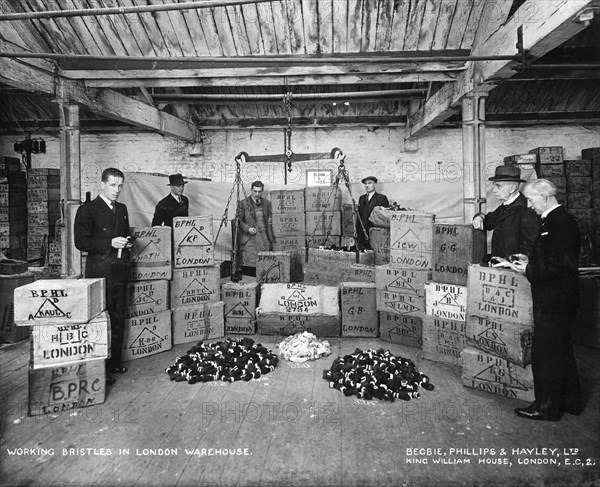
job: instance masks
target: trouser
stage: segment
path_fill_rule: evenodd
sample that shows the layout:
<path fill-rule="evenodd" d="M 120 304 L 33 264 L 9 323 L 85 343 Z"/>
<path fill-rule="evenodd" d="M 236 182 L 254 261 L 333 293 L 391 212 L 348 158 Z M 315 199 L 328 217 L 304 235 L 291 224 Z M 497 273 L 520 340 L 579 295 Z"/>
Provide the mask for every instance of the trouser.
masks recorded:
<path fill-rule="evenodd" d="M 120 365 L 122 356 L 124 336 L 127 286 L 125 282 L 110 282 L 106 280 L 106 300 L 107 310 L 110 317 L 111 329 L 111 356 L 107 361 L 107 366 L 109 370 Z"/>

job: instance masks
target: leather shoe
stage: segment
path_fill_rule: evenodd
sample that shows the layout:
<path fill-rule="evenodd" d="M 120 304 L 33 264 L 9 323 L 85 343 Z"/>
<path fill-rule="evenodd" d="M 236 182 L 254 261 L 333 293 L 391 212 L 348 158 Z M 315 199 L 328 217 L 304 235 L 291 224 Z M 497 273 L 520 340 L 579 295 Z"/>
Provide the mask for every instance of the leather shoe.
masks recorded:
<path fill-rule="evenodd" d="M 536 405 L 537 404 L 533 403 L 529 406 L 524 408 L 516 408 L 515 411 L 516 415 L 522 418 L 526 419 L 535 420 L 539 420 L 556 421 L 560 420 L 561 416 L 560 414 L 553 415 L 549 415 L 545 414 L 538 410 Z"/>
<path fill-rule="evenodd" d="M 128 368 L 121 365 L 118 366 L 112 367 L 110 370 L 111 373 L 122 374 L 127 372 Z"/>
<path fill-rule="evenodd" d="M 108 374 L 110 375 L 106 375 L 106 384 L 110 385 L 114 385 L 116 383 L 116 379 L 112 375 Z"/>

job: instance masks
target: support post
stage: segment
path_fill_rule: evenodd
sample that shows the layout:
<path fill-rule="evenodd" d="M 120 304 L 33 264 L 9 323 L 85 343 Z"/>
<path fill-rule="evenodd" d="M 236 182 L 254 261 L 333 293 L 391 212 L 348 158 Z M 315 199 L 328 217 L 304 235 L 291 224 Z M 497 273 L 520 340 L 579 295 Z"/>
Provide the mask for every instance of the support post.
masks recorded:
<path fill-rule="evenodd" d="M 61 197 L 62 221 L 64 226 L 61 233 L 62 262 L 61 277 L 66 278 L 82 278 L 81 253 L 75 248 L 73 227 L 75 214 L 81 202 L 80 151 L 80 125 L 79 106 L 59 99 L 60 133 L 60 155 Z"/>
<path fill-rule="evenodd" d="M 463 190 L 464 194 L 463 207 L 463 213 L 464 223 L 471 223 L 474 215 L 480 211 L 485 200 L 485 182 L 483 182 L 485 175 L 485 100 L 488 91 L 474 91 L 465 96 L 462 100 L 462 129 L 463 151 Z"/>

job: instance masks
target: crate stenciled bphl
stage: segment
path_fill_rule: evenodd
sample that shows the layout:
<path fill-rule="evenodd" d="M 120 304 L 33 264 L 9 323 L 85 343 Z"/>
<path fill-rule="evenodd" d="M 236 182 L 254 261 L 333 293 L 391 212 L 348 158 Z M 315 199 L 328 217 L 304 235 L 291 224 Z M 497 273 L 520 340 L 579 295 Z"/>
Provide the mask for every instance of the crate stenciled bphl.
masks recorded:
<path fill-rule="evenodd" d="M 442 318 L 430 315 L 426 315 L 423 319 L 423 358 L 436 362 L 445 363 L 453 365 L 460 365 L 461 352 L 465 346 L 466 324 L 464 321 L 454 320 Z"/>
<path fill-rule="evenodd" d="M 148 281 L 136 281 L 127 283 L 126 318 L 130 318 L 152 314 L 168 309 L 169 305 L 169 281 L 165 280 L 152 280 Z"/>
<path fill-rule="evenodd" d="M 260 302 L 257 311 L 257 318 L 258 330 L 261 334 L 272 335 L 292 335 L 296 333 L 306 331 L 322 337 L 333 336 L 340 336 L 339 287 L 327 286 L 309 286 L 297 283 L 287 284 L 262 284 Z"/>
<path fill-rule="evenodd" d="M 307 211 L 305 214 L 305 230 L 307 235 L 318 235 L 322 236 L 327 235 L 328 231 L 332 235 L 341 236 L 341 211 L 333 211 L 311 212 Z"/>
<path fill-rule="evenodd" d="M 339 188 L 329 187 L 306 187 L 304 190 L 305 212 L 312 212 L 333 211 L 340 212 L 341 210 L 341 191 Z"/>
<path fill-rule="evenodd" d="M 341 282 L 346 281 L 369 282 L 375 282 L 375 267 L 368 265 L 359 264 L 347 265 L 339 267 L 318 265 L 318 263 L 314 263 L 305 265 L 304 283 L 308 285 L 315 285 L 336 286 Z"/>
<path fill-rule="evenodd" d="M 379 315 L 380 338 L 381 340 L 406 346 L 421 349 L 423 345 L 423 324 L 421 318 L 382 311 Z"/>
<path fill-rule="evenodd" d="M 274 190 L 270 191 L 268 197 L 271 202 L 273 215 L 280 214 L 303 214 L 305 209 L 304 197 L 305 189 L 299 189 L 297 190 Z"/>
<path fill-rule="evenodd" d="M 169 227 L 134 227 L 131 232 L 133 239 L 133 246 L 130 252 L 130 278 L 134 281 L 163 280 L 170 280 L 172 277 L 172 229 Z"/>
<path fill-rule="evenodd" d="M 223 317 L 224 303 L 221 301 L 204 304 L 192 307 L 181 307 L 173 310 L 173 343 L 174 345 L 220 338 L 224 337 L 224 315 Z"/>
<path fill-rule="evenodd" d="M 390 265 L 376 266 L 376 280 L 377 310 L 390 312 L 402 315 L 414 316 L 422 318 L 425 313 L 425 283 L 431 279 L 431 270 L 426 270 L 406 269 L 394 267 Z"/>
<path fill-rule="evenodd" d="M 504 359 L 470 347 L 465 347 L 462 352 L 463 371 L 462 376 L 463 386 L 491 393 L 505 397 L 531 402 L 535 400 L 531 366 L 524 367 L 510 362 Z"/>
<path fill-rule="evenodd" d="M 84 279 L 39 280 L 18 288 L 14 290 L 14 319 L 18 326 L 31 325 L 53 324 L 59 321 L 65 324 L 76 323 L 74 324 L 86 323 L 106 309 L 104 278 L 91 278 Z"/>
<path fill-rule="evenodd" d="M 474 263 L 479 263 L 486 252 L 486 232 L 482 230 L 475 230 L 472 225 L 435 223 L 433 240 L 434 254 L 434 261 L 432 279 L 436 282 L 454 284 L 465 286 L 467 282 L 468 266 Z"/>
<path fill-rule="evenodd" d="M 152 355 L 172 349 L 171 309 L 152 314 L 125 319 L 124 345 L 122 355 L 122 361 L 132 360 Z"/>
<path fill-rule="evenodd" d="M 192 217 L 175 217 L 173 220 L 173 236 L 174 268 L 180 268 L 210 266 L 214 265 L 213 227 L 212 216 L 196 216 Z"/>
<path fill-rule="evenodd" d="M 285 283 L 291 281 L 292 253 L 285 251 L 270 252 L 266 251 L 264 252 L 258 252 L 257 255 L 256 278 L 259 283 L 267 283 L 280 282 Z"/>
<path fill-rule="evenodd" d="M 221 286 L 221 298 L 224 303 L 225 334 L 254 334 L 256 330 L 256 309 L 258 301 L 258 282 L 242 283 L 227 282 Z"/>
<path fill-rule="evenodd" d="M 34 369 L 53 367 L 99 359 L 107 359 L 110 354 L 110 321 L 109 314 L 105 311 L 87 323 L 77 324 L 53 324 L 34 326 L 31 335 L 31 351 L 32 365 Z"/>
<path fill-rule="evenodd" d="M 379 317 L 376 308 L 376 294 L 375 283 L 355 282 L 340 282 L 340 293 L 341 321 L 341 335 L 344 337 L 379 337 Z"/>
<path fill-rule="evenodd" d="M 28 415 L 32 416 L 61 413 L 61 412 L 83 407 L 95 406 L 104 403 L 106 382 L 105 359 L 100 359 L 87 362 L 79 362 L 57 367 L 34 369 L 31 365 L 28 371 Z"/>
<path fill-rule="evenodd" d="M 406 211 L 393 211 L 390 217 L 390 266 L 408 269 L 420 269 L 425 270 L 433 268 L 433 224 L 435 215 L 427 213 L 422 213 Z"/>
<path fill-rule="evenodd" d="M 211 266 L 209 267 L 194 267 L 183 269 L 174 269 L 171 284 L 171 307 L 174 309 L 183 306 L 191 306 L 201 304 L 208 302 L 215 302 L 220 300 L 219 286 L 220 284 L 220 270 L 219 266 Z"/>
<path fill-rule="evenodd" d="M 306 225 L 304 213 L 287 213 L 283 214 L 272 214 L 272 220 L 273 232 L 276 238 L 294 236 L 304 236 L 306 232 Z"/>
<path fill-rule="evenodd" d="M 466 322 L 467 293 L 467 287 L 450 284 L 439 283 L 431 281 L 425 284 L 426 314 L 435 317 L 445 319 Z"/>

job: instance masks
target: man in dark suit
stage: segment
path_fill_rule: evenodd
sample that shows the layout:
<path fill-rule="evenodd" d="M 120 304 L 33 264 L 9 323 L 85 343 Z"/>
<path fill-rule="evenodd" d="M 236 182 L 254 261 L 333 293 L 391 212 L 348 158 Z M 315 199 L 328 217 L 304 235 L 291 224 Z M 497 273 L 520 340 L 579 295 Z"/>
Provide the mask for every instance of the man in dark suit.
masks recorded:
<path fill-rule="evenodd" d="M 128 239 L 129 231 L 129 224 L 127 206 L 116 201 L 122 191 L 124 179 L 123 173 L 114 167 L 103 170 L 99 196 L 79 207 L 75 216 L 74 231 L 75 246 L 80 250 L 88 253 L 85 268 L 85 278 L 105 278 L 106 292 L 106 304 L 111 323 L 111 357 L 107 361 L 107 383 L 112 384 L 116 381 L 112 373 L 123 373 L 128 370 L 121 363 L 123 343 L 126 300 L 126 282 L 129 278 L 128 251 L 131 246 Z"/>
<path fill-rule="evenodd" d="M 240 253 L 244 274 L 252 276 L 256 275 L 257 256 L 258 252 L 265 251 L 272 251 L 274 241 L 274 237 L 272 223 L 272 207 L 270 201 L 263 197 L 264 184 L 260 181 L 254 181 L 251 186 L 251 195 L 239 202 L 237 213 L 238 219 L 237 228 L 238 228 L 236 245 Z"/>
<path fill-rule="evenodd" d="M 479 213 L 473 217 L 473 228 L 493 231 L 491 246 L 491 256 L 507 259 L 513 254 L 523 254 L 529 256 L 536 238 L 539 233 L 540 219 L 532 210 L 528 208 L 526 199 L 519 191 L 519 183 L 526 182 L 520 178 L 520 169 L 515 166 L 497 166 L 495 172 L 495 176 L 488 179 L 494 182 L 493 193 L 502 203 L 499 207 L 486 215 Z"/>
<path fill-rule="evenodd" d="M 386 196 L 375 191 L 378 180 L 375 176 L 368 176 L 361 180 L 365 187 L 366 193 L 360 196 L 358 204 L 358 215 L 359 219 L 356 223 L 357 242 L 356 243 L 359 249 L 371 248 L 369 241 L 369 230 L 373 225 L 369 218 L 373 210 L 376 206 L 389 207 L 390 205 Z"/>
<path fill-rule="evenodd" d="M 184 190 L 187 183 L 184 179 L 182 175 L 180 173 L 169 176 L 169 185 L 171 190 L 170 194 L 158 202 L 155 208 L 155 212 L 151 224 L 153 226 L 158 226 L 163 225 L 172 227 L 174 217 L 187 217 L 189 210 L 189 201 L 187 197 L 183 195 Z"/>
<path fill-rule="evenodd" d="M 571 339 L 570 328 L 579 306 L 579 283 L 578 272 L 580 241 L 580 231 L 575 220 L 556 200 L 556 186 L 544 178 L 526 184 L 524 193 L 529 205 L 542 219 L 541 228 L 530 257 L 520 255 L 519 260 L 513 263 L 513 268 L 526 275 L 531 284 L 534 316 L 534 329 L 531 358 L 535 393 L 535 400 L 530 406 L 514 410 L 519 417 L 536 420 L 558 421 L 564 412 L 577 415 L 581 413 L 582 405 L 579 379 Z"/>

